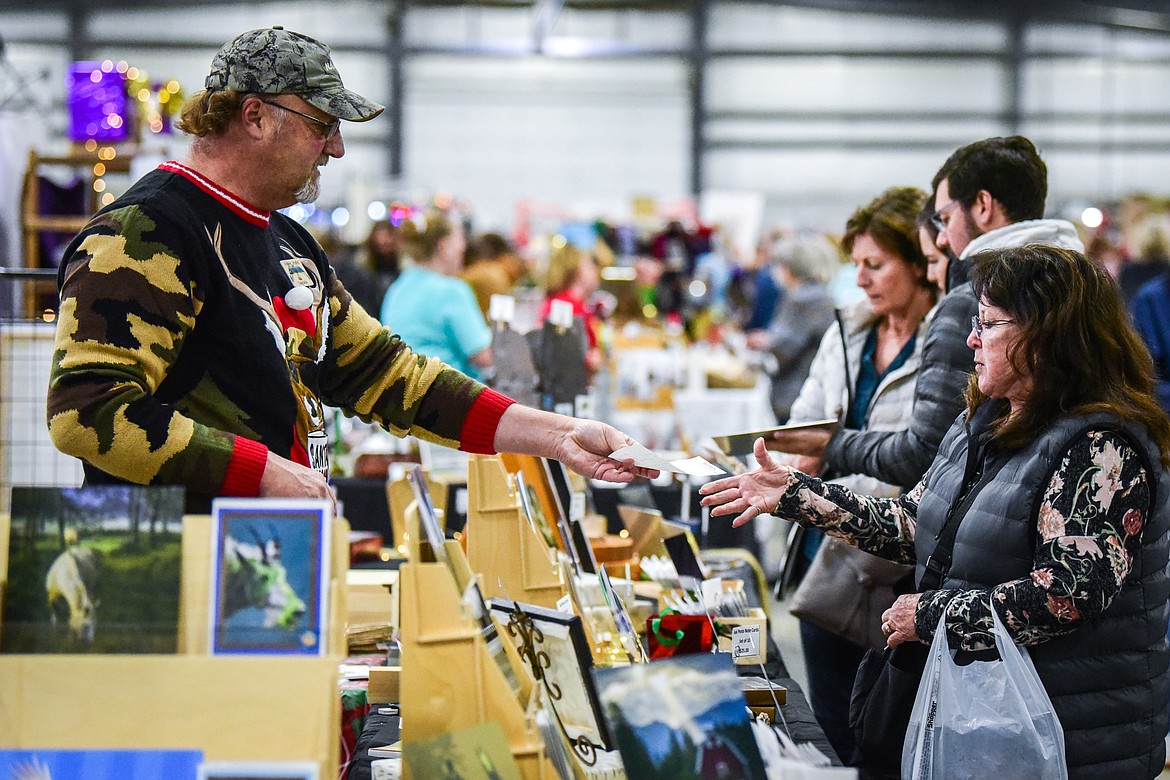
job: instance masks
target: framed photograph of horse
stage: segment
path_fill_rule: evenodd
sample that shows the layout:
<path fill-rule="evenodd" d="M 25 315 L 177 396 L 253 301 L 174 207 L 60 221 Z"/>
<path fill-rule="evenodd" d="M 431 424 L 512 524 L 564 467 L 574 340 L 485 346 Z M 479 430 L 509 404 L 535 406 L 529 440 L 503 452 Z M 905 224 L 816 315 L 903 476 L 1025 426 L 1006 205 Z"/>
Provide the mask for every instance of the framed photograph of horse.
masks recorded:
<path fill-rule="evenodd" d="M 80 488 L 12 487 L 7 579 L 0 625 L 0 651 L 15 653 L 135 653 L 172 654 L 178 651 L 183 492 L 180 487 L 147 487 L 123 485 L 103 485 Z"/>
<path fill-rule="evenodd" d="M 217 499 L 213 503 L 211 622 L 211 654 L 262 654 L 325 655 L 328 630 L 328 587 L 332 504 L 327 501 L 280 499 Z"/>

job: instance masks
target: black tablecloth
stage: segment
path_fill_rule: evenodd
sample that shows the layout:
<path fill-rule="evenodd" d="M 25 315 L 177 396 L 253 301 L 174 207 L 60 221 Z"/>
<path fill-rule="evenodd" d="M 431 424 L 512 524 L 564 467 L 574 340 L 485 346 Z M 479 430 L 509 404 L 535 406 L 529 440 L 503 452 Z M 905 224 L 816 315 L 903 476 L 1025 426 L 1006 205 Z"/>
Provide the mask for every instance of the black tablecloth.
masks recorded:
<path fill-rule="evenodd" d="M 391 520 L 385 479 L 333 477 L 331 481 L 342 504 L 342 511 L 352 530 L 371 531 L 382 534 L 388 546 L 393 537 Z M 451 483 L 448 487 L 447 517 L 445 523 L 447 530 L 452 531 L 460 530 L 466 522 L 466 515 L 457 511 L 457 491 L 467 489 L 464 483 Z"/>
<path fill-rule="evenodd" d="M 380 713 L 381 705 L 373 705 L 371 709 L 356 745 L 354 756 L 349 769 L 348 780 L 371 780 L 371 760 L 368 751 L 371 747 L 377 747 L 392 744 L 400 739 L 400 717 L 396 714 Z"/>

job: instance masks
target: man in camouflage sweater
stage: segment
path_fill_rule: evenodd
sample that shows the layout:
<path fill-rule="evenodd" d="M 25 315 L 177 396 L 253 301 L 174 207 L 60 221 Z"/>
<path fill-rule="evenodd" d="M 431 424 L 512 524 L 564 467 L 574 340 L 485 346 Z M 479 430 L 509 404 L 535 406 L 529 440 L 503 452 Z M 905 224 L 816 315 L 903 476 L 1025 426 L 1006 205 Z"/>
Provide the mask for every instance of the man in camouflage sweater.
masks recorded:
<path fill-rule="evenodd" d="M 245 32 L 218 52 L 203 90 L 182 109 L 182 128 L 195 137 L 186 162 L 166 162 L 97 214 L 68 248 L 59 276 L 61 298 L 48 400 L 49 431 L 58 449 L 82 459 L 88 483 L 182 484 L 188 491 L 188 511 L 207 511 L 213 496 L 328 497 L 328 441 L 321 407 L 336 406 L 401 435 L 408 434 L 471 452 L 509 451 L 555 457 L 586 476 L 623 482 L 645 472 L 606 456 L 632 440 L 607 425 L 532 410 L 409 348 L 357 305 L 336 277 L 323 251 L 306 229 L 275 210 L 316 198 L 321 166 L 344 153 L 340 121 L 368 121 L 384 109 L 344 87 L 324 44 L 278 27 Z"/>

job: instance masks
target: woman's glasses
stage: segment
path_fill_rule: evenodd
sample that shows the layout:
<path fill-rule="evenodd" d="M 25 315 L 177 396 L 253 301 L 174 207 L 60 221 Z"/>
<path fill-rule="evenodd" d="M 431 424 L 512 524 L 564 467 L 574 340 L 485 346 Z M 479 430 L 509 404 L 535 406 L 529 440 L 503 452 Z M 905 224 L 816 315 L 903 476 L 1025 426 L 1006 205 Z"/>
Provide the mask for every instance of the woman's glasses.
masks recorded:
<path fill-rule="evenodd" d="M 985 330 L 1014 322 L 1014 320 L 1007 319 L 983 321 L 976 315 L 971 318 L 971 327 L 976 336 L 981 338 Z"/>

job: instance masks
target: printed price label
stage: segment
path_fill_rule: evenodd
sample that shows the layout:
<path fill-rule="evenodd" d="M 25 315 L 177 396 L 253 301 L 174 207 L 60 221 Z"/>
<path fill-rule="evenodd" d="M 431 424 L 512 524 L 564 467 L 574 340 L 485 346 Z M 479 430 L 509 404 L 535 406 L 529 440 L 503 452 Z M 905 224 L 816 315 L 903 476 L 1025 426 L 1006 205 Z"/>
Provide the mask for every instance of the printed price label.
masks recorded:
<path fill-rule="evenodd" d="M 570 615 L 574 615 L 571 596 L 566 594 L 556 601 L 556 608 L 559 612 Z"/>
<path fill-rule="evenodd" d="M 736 626 L 732 628 L 732 651 L 734 659 L 759 656 L 760 638 L 760 625 L 748 625 L 746 626 Z"/>

